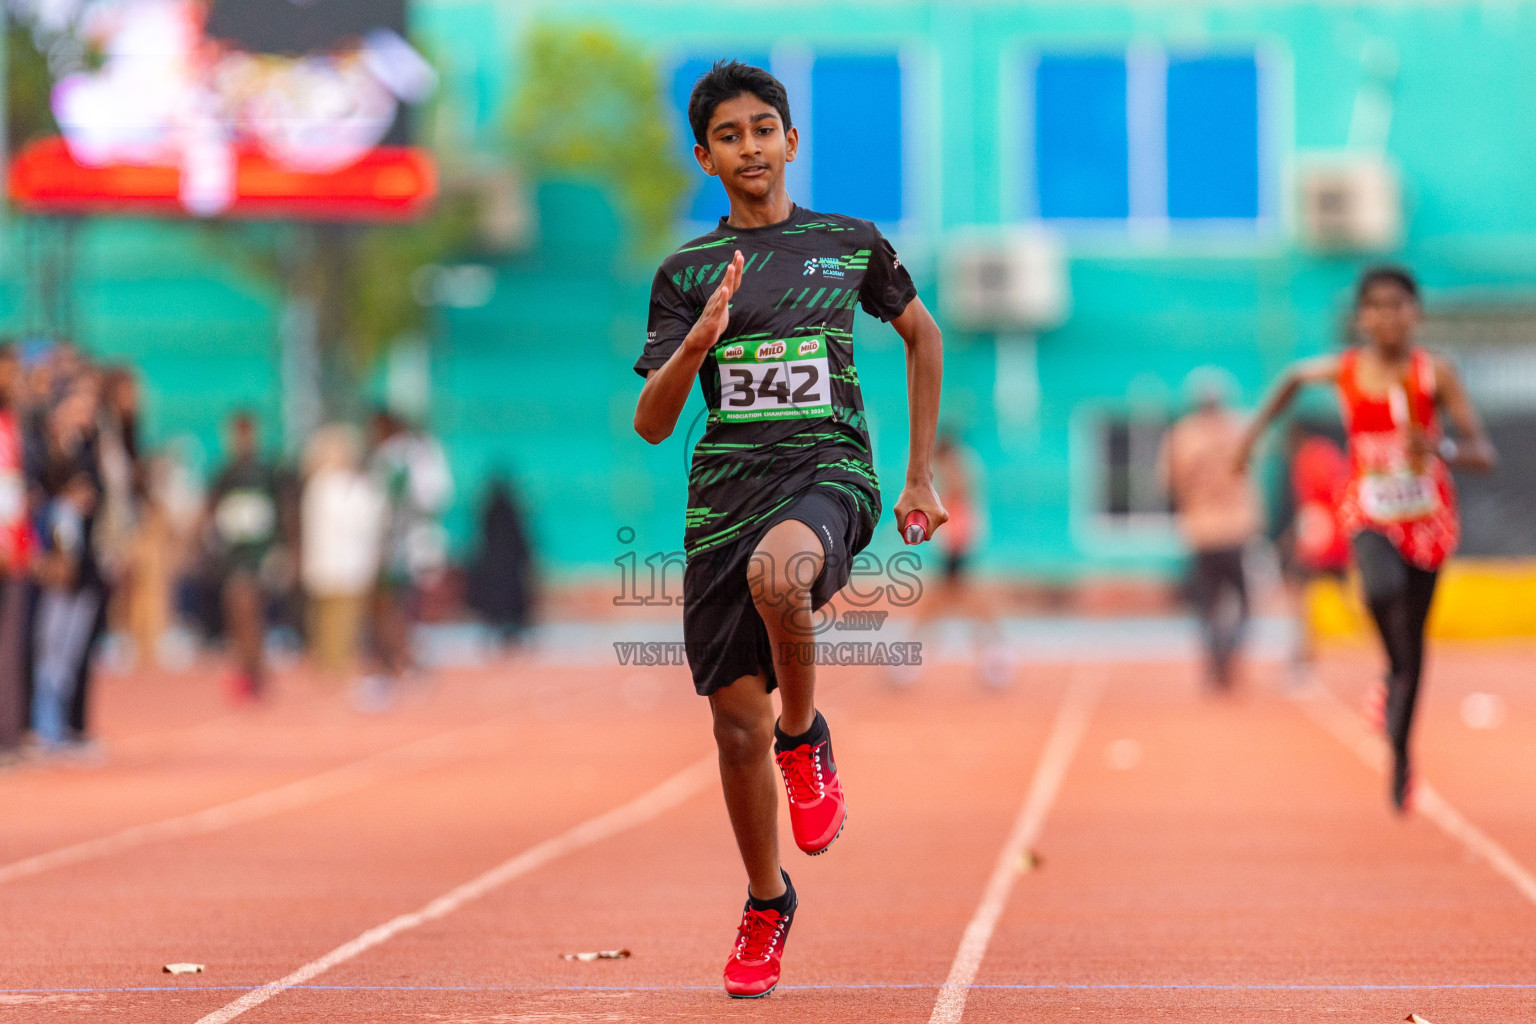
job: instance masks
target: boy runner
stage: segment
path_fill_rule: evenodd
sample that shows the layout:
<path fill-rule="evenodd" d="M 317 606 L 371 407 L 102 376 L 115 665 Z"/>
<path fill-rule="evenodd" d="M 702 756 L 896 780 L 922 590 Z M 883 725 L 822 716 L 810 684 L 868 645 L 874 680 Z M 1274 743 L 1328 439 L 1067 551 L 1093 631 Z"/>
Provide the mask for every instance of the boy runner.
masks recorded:
<path fill-rule="evenodd" d="M 1232 456 L 1243 435 L 1244 420 L 1227 405 L 1223 377 L 1213 368 L 1200 368 L 1189 375 L 1195 408 L 1176 422 L 1168 432 L 1159 455 L 1159 468 L 1176 510 L 1179 529 L 1193 556 L 1189 592 L 1197 613 L 1206 650 L 1208 684 L 1213 692 L 1230 693 L 1233 683 L 1233 670 L 1249 617 L 1249 591 L 1243 563 L 1245 547 L 1259 531 L 1263 517 L 1248 473 L 1233 471 Z"/>
<path fill-rule="evenodd" d="M 1389 796 L 1398 812 L 1409 810 L 1411 790 L 1409 739 L 1424 659 L 1425 627 L 1439 570 L 1459 542 L 1460 526 L 1450 466 L 1485 472 L 1493 468 L 1497 456 L 1451 361 L 1416 345 L 1415 334 L 1422 318 L 1417 282 L 1405 269 L 1384 266 L 1366 271 L 1356 290 L 1355 325 L 1362 343 L 1339 356 L 1300 361 L 1288 369 L 1245 433 L 1236 463 L 1244 467 L 1263 432 L 1307 383 L 1333 383 L 1337 389 L 1348 437 L 1351 477 L 1342 497 L 1340 516 L 1350 539 L 1365 598 L 1376 624 L 1389 663 L 1385 724 L 1393 759 Z M 1460 441 L 1443 437 L 1440 420 L 1442 411 L 1456 427 Z"/>
<path fill-rule="evenodd" d="M 784 943 L 797 905 L 796 892 L 778 860 L 774 759 L 783 775 L 796 844 L 808 854 L 821 854 L 841 832 L 846 812 L 826 721 L 814 706 L 815 660 L 797 656 L 796 645 L 812 640 L 811 618 L 848 580 L 851 560 L 870 540 L 882 508 L 852 353 L 853 305 L 892 323 L 907 345 L 911 437 L 907 481 L 895 509 L 898 524 L 913 510 L 926 514 L 930 533 L 948 518 L 932 486 L 931 464 L 942 373 L 942 337 L 891 246 L 871 222 L 808 211 L 792 204 L 783 175 L 799 144 L 783 86 L 765 70 L 736 62 L 718 62 L 694 86 L 688 109 L 698 162 L 727 189 L 731 212 L 714 231 L 685 245 L 662 263 L 652 287 L 647 343 L 634 369 L 646 378 L 634 416 L 636 431 L 653 445 L 670 436 L 696 377 L 710 411 L 705 431 L 693 454 L 685 529 L 684 634 L 695 688 L 710 699 L 726 804 L 749 881 L 748 899 L 724 976 L 731 997 L 763 997 L 778 983 Z M 781 712 L 776 718 L 770 692 L 779 689 Z"/>
<path fill-rule="evenodd" d="M 209 524 L 212 553 L 217 565 L 226 633 L 236 665 L 228 686 L 230 698 L 241 703 L 256 700 L 265 694 L 268 678 L 265 650 L 267 593 L 263 581 L 263 568 L 280 539 L 278 480 L 275 471 L 260 455 L 257 421 L 252 413 L 238 412 L 230 419 L 230 460 L 215 480 L 209 496 Z"/>

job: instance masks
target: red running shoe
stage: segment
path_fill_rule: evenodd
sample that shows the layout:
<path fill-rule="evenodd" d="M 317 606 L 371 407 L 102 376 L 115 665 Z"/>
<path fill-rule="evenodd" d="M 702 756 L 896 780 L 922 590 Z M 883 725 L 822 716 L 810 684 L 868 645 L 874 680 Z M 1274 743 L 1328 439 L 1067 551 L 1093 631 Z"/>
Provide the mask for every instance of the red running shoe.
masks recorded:
<path fill-rule="evenodd" d="M 754 909 L 750 899 L 745 907 L 734 950 L 724 969 L 724 983 L 727 994 L 733 998 L 759 998 L 769 994 L 779 982 L 784 947 L 797 904 L 797 898 L 791 885 L 788 890 L 790 898 L 787 912 L 771 909 Z"/>
<path fill-rule="evenodd" d="M 258 700 L 259 692 L 256 682 L 249 674 L 237 670 L 226 680 L 225 687 L 228 700 L 232 703 L 239 705 L 251 704 Z"/>
<path fill-rule="evenodd" d="M 1388 688 L 1386 683 L 1380 682 L 1369 687 L 1362 697 L 1361 708 L 1361 713 L 1373 730 L 1381 733 L 1385 728 L 1386 705 L 1388 700 Z"/>
<path fill-rule="evenodd" d="M 819 711 L 807 741 L 786 750 L 779 741 L 776 759 L 784 778 L 789 801 L 792 830 L 798 847 L 808 855 L 818 855 L 826 850 L 840 834 L 846 822 L 846 802 L 832 754 L 829 729 Z"/>

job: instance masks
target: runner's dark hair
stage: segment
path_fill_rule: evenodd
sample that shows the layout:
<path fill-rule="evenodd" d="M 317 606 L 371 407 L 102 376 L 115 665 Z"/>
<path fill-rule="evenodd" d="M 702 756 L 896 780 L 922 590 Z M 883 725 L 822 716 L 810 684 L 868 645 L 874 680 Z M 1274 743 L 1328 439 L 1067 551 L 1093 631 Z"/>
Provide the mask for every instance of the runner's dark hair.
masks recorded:
<path fill-rule="evenodd" d="M 1416 302 L 1420 299 L 1419 286 L 1412 273 L 1404 267 L 1393 265 L 1379 265 L 1368 268 L 1362 273 L 1356 288 L 1355 303 L 1358 306 L 1363 303 L 1365 296 L 1371 288 L 1379 284 L 1391 284 L 1400 288 Z"/>
<path fill-rule="evenodd" d="M 718 60 L 694 85 L 688 104 L 689 123 L 697 144 L 708 148 L 706 140 L 709 122 L 719 105 L 743 94 L 751 94 L 778 111 L 786 133 L 792 125 L 786 90 L 780 81 L 764 69 L 734 60 Z"/>

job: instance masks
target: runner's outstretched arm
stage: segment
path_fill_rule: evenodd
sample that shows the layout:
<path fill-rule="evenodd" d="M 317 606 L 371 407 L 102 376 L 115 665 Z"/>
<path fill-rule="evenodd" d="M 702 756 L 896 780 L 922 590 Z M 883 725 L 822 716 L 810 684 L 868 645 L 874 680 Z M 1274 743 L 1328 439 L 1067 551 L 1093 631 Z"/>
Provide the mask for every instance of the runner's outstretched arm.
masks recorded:
<path fill-rule="evenodd" d="M 649 372 L 638 401 L 634 421 L 635 430 L 650 444 L 659 444 L 671 435 L 704 359 L 723 334 L 728 324 L 730 300 L 741 282 L 744 259 L 739 249 L 715 292 L 711 296 L 694 326 L 663 366 Z"/>
<path fill-rule="evenodd" d="M 1435 356 L 1437 396 L 1447 415 L 1455 425 L 1459 436 L 1452 456 L 1445 460 L 1451 465 L 1480 472 L 1490 472 L 1497 464 L 1497 453 L 1487 436 L 1481 420 L 1471 402 L 1453 363 L 1444 357 Z"/>
<path fill-rule="evenodd" d="M 1269 426 L 1290 404 L 1304 385 L 1336 381 L 1339 371 L 1338 357 L 1325 356 L 1297 361 L 1287 368 L 1245 430 L 1235 457 L 1235 469 L 1239 472 L 1246 471 L 1254 450 Z"/>
<path fill-rule="evenodd" d="M 909 457 L 905 485 L 896 506 L 896 529 L 901 533 L 908 513 L 917 509 L 927 515 L 929 536 L 950 517 L 933 487 L 932 464 L 941 392 L 943 355 L 941 330 L 920 300 L 914 297 L 899 316 L 890 321 L 905 343 L 907 357 L 909 414 Z"/>

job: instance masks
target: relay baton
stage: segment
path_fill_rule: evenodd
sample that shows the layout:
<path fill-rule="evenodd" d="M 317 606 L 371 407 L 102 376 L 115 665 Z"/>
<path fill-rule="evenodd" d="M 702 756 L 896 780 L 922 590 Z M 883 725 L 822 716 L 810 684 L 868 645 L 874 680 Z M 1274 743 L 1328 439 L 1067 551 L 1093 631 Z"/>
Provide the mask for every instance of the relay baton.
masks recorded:
<path fill-rule="evenodd" d="M 914 510 L 908 513 L 904 523 L 903 532 L 905 540 L 908 545 L 919 544 L 927 539 L 929 522 L 925 513 L 920 510 Z"/>

